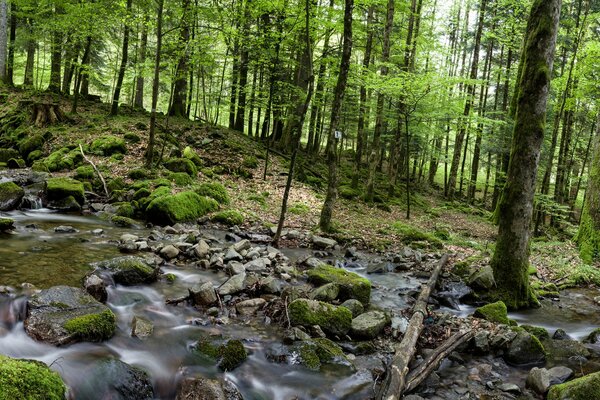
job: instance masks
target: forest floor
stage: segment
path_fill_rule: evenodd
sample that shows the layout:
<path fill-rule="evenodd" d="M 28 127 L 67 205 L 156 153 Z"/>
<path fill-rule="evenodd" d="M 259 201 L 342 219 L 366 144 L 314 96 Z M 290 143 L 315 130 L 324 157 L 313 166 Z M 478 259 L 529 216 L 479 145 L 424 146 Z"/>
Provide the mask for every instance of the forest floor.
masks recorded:
<path fill-rule="evenodd" d="M 454 261 L 466 259 L 475 264 L 485 263 L 493 251 L 497 229 L 490 221 L 491 212 L 480 206 L 471 206 L 459 201 L 450 202 L 443 198 L 439 189 L 430 187 L 424 182 L 410 183 L 416 188 L 411 200 L 411 217 L 407 220 L 404 184 L 397 185 L 395 197 L 389 197 L 384 174 L 378 177 L 377 203 L 366 203 L 360 199 L 362 192 L 350 190 L 352 167 L 350 153 L 343 153 L 340 162 L 341 197 L 336 204 L 333 219 L 334 232 L 330 236 L 346 246 L 354 246 L 374 252 L 394 251 L 408 244 L 414 247 L 428 247 L 438 252 L 440 245 L 455 254 Z M 203 167 L 199 168 L 198 181 L 219 181 L 227 188 L 232 199 L 231 208 L 243 213 L 245 228 L 258 230 L 275 226 L 278 220 L 289 164 L 288 158 L 270 152 L 265 180 L 266 147 L 261 141 L 222 127 L 213 127 L 197 122 L 176 118 L 158 117 L 158 149 L 163 159 L 179 155 L 185 146 L 193 148 L 203 160 Z M 132 184 L 128 172 L 143 167 L 148 133 L 149 113 L 122 107 L 119 116 L 109 117 L 109 105 L 98 102 L 81 100 L 77 115 L 69 113 L 69 99 L 51 99 L 59 103 L 68 118 L 68 122 L 40 127 L 25 123 L 12 134 L 19 138 L 40 134 L 47 138 L 42 152 L 47 155 L 62 147 L 74 148 L 80 143 L 89 145 L 94 139 L 108 135 L 129 138 L 125 156 L 107 157 L 87 154 L 109 179 L 121 178 Z M 600 284 L 600 273 L 596 268 L 583 265 L 571 240 L 576 228 L 566 222 L 562 230 L 544 234 L 532 241 L 532 273 L 544 282 L 554 282 L 561 286 Z M 325 194 L 327 168 L 320 160 L 310 159 L 301 153 L 289 199 L 285 229 L 318 232 L 318 221 Z M 7 100 L 0 107 L 0 118 L 16 110 L 21 99 L 48 100 L 47 95 L 34 96 L 24 92 L 0 92 Z M 58 173 L 70 175 L 72 170 Z"/>

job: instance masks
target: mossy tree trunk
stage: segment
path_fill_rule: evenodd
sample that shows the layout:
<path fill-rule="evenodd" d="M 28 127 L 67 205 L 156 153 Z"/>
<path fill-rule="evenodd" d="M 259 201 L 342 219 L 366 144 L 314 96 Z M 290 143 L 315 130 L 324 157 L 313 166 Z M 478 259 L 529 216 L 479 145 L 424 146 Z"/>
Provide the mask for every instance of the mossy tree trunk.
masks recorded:
<path fill-rule="evenodd" d="M 596 134 L 594 140 L 594 149 L 592 162 L 589 172 L 588 184 L 584 206 L 581 217 L 579 229 L 576 238 L 582 260 L 586 263 L 590 263 L 600 257 L 600 110 L 599 110 Z"/>
<path fill-rule="evenodd" d="M 113 96 L 111 109 L 110 114 L 112 116 L 116 116 L 118 113 L 118 107 L 120 95 L 128 60 L 128 56 L 129 36 L 130 29 L 127 21 L 125 21 L 123 38 L 122 53 L 121 64 L 119 70 L 117 81 L 114 92 Z M 132 7 L 132 0 L 127 0 L 126 7 L 126 15 L 130 15 Z"/>
<path fill-rule="evenodd" d="M 505 302 L 509 308 L 514 309 L 530 306 L 538 303 L 530 290 L 528 272 L 530 244 L 530 225 L 532 217 L 537 172 L 546 121 L 546 108 L 549 91 L 558 26 L 562 0 L 534 0 L 527 27 L 522 53 L 522 72 L 517 86 L 518 90 L 517 108 L 506 184 L 498 207 L 499 219 L 499 231 L 495 251 L 491 262 L 497 285 L 497 297 Z"/>

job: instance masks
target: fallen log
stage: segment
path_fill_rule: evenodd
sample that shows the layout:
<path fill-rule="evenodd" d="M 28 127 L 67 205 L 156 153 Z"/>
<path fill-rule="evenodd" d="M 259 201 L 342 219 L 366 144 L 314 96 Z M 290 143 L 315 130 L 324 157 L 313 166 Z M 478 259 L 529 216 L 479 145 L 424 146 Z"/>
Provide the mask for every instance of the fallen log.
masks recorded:
<path fill-rule="evenodd" d="M 435 352 L 428 357 L 416 368 L 407 375 L 405 392 L 409 392 L 413 390 L 423 382 L 430 374 L 436 370 L 444 359 L 459 346 L 472 338 L 475 333 L 471 330 L 464 330 L 456 333 L 445 341 L 442 345 L 435 349 Z"/>
<path fill-rule="evenodd" d="M 435 267 L 429 280 L 422 290 L 413 309 L 413 313 L 406 331 L 402 340 L 396 347 L 394 356 L 387 369 L 386 377 L 381 386 L 377 396 L 377 400 L 397 400 L 401 398 L 406 388 L 406 376 L 409 370 L 408 366 L 416 351 L 416 347 L 417 341 L 423 328 L 423 322 L 427 314 L 427 305 L 430 294 L 435 286 L 441 270 L 448 261 L 449 255 L 445 254 Z"/>
<path fill-rule="evenodd" d="M 108 191 L 106 182 L 101 173 L 94 163 L 86 156 L 84 152 L 81 144 L 79 144 L 79 148 L 81 153 L 83 157 L 92 167 L 98 176 L 101 181 L 103 185 L 104 193 L 105 191 L 106 198 L 109 198 L 110 196 Z"/>

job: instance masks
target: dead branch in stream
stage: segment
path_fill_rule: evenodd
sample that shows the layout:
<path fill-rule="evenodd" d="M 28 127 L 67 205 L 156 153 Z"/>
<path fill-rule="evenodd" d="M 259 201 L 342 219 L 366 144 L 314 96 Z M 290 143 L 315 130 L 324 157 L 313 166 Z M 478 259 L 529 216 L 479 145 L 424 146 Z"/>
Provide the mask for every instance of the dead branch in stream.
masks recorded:
<path fill-rule="evenodd" d="M 100 172 L 94 163 L 85 155 L 81 144 L 79 144 L 80 151 L 84 159 L 91 165 L 101 181 L 106 195 L 106 198 L 109 198 L 109 194 L 105 180 Z"/>

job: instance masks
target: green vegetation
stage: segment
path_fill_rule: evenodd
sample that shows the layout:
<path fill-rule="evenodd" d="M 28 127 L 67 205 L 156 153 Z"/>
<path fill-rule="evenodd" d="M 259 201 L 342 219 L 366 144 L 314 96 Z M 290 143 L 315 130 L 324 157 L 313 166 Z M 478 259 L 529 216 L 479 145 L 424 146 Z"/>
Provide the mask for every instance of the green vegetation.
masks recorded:
<path fill-rule="evenodd" d="M 546 399 L 549 400 L 585 399 L 592 399 L 597 397 L 598 393 L 600 393 L 600 372 L 596 372 L 562 384 L 551 386 L 550 390 Z"/>
<path fill-rule="evenodd" d="M 507 313 L 507 308 L 504 302 L 500 301 L 485 305 L 476 309 L 474 315 L 475 317 L 502 324 L 509 324 Z"/>
<path fill-rule="evenodd" d="M 352 313 L 345 307 L 337 307 L 330 304 L 313 300 L 303 299 L 298 299 L 291 302 L 288 307 L 289 318 L 292 325 L 299 325 L 309 327 L 316 325 L 320 326 L 324 331 L 336 335 L 344 335 L 349 331 L 352 319 Z"/>
<path fill-rule="evenodd" d="M 192 161 L 196 167 L 201 168 L 203 164 L 202 160 L 198 154 L 190 147 L 188 146 L 184 149 L 183 153 L 183 157 L 187 159 Z"/>
<path fill-rule="evenodd" d="M 230 204 L 230 198 L 228 192 L 222 184 L 215 182 L 210 183 L 204 183 L 194 188 L 194 190 L 197 194 L 201 196 L 205 196 L 216 200 L 219 204 L 226 205 Z"/>
<path fill-rule="evenodd" d="M 233 226 L 238 225 L 242 225 L 244 222 L 244 216 L 237 210 L 229 209 L 231 210 L 226 210 L 216 213 L 212 217 L 212 221 L 220 222 L 226 225 Z"/>
<path fill-rule="evenodd" d="M 83 204 L 85 200 L 83 183 L 74 179 L 61 177 L 59 178 L 50 178 L 47 182 L 46 192 L 48 200 L 61 200 L 72 195 L 79 204 Z"/>
<path fill-rule="evenodd" d="M 401 236 L 401 241 L 406 244 L 415 244 L 415 242 L 426 242 L 430 246 L 436 248 L 442 248 L 443 244 L 440 239 L 433 235 L 422 231 L 412 226 L 403 223 L 399 221 L 392 223 L 391 227 L 393 231 Z"/>
<path fill-rule="evenodd" d="M 300 203 L 295 203 L 290 205 L 288 210 L 291 214 L 300 215 L 304 215 L 310 212 L 310 207 L 304 204 Z"/>
<path fill-rule="evenodd" d="M 369 280 L 355 273 L 347 271 L 341 268 L 337 268 L 326 264 L 323 264 L 313 269 L 308 271 L 308 278 L 309 282 L 319 285 L 323 285 L 329 283 L 335 283 L 339 285 L 340 289 L 340 300 L 355 299 L 366 305 L 370 303 L 371 285 Z"/>
<path fill-rule="evenodd" d="M 5 232 L 14 229 L 14 220 L 10 218 L 0 218 L 0 232 Z"/>
<path fill-rule="evenodd" d="M 69 332 L 75 335 L 80 339 L 88 341 L 100 341 L 108 339 L 113 336 L 116 326 L 114 313 L 110 310 L 106 310 L 98 314 L 89 314 L 74 318 L 68 321 L 64 324 L 64 328 Z"/>
<path fill-rule="evenodd" d="M 200 196 L 193 191 L 187 191 L 176 194 L 172 196 L 165 196 L 159 197 L 151 201 L 146 210 L 146 214 L 149 221 L 162 225 L 167 225 L 181 222 L 192 221 L 200 217 L 218 209 L 218 205 L 216 201 L 207 197 Z"/>
<path fill-rule="evenodd" d="M 22 360 L 17 360 L 0 355 L 0 400 L 13 400 L 17 399 L 28 400 L 36 400 L 40 399 L 51 400 L 63 400 L 65 397 L 66 388 L 61 378 L 57 373 L 52 371 L 44 364 L 38 361 Z"/>
<path fill-rule="evenodd" d="M 90 151 L 94 154 L 102 156 L 110 156 L 118 153 L 123 154 L 127 153 L 127 148 L 124 139 L 111 135 L 107 135 L 96 139 L 91 143 L 90 147 Z"/>
<path fill-rule="evenodd" d="M 187 174 L 195 178 L 197 175 L 197 169 L 195 164 L 190 159 L 184 158 L 174 158 L 164 162 L 165 168 L 172 172 L 182 172 Z"/>

